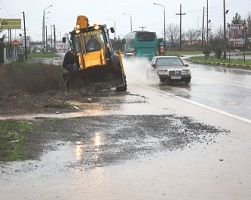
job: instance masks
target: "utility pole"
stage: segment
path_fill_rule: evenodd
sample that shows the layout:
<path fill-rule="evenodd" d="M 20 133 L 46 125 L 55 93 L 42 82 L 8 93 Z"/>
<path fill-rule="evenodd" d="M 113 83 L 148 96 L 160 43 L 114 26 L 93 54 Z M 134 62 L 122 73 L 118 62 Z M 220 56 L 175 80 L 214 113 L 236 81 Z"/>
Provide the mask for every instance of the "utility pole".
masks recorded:
<path fill-rule="evenodd" d="M 175 14 L 180 16 L 180 52 L 182 49 L 182 16 L 187 14 L 183 13 L 182 12 L 182 4 L 180 4 L 180 13 L 177 13 Z"/>
<path fill-rule="evenodd" d="M 205 11 L 205 7 L 203 7 L 203 12 L 202 25 L 202 46 L 204 46 L 204 38 L 205 30 L 204 23 Z"/>
<path fill-rule="evenodd" d="M 51 5 L 47 6 L 47 7 L 43 9 L 43 13 L 42 28 L 42 44 L 45 49 L 45 45 L 47 44 L 47 39 L 45 42 L 46 37 L 45 39 L 46 34 L 45 31 L 46 26 L 45 28 L 46 24 L 45 26 L 46 22 L 45 23 L 46 19 L 45 21 L 46 17 L 46 10 L 54 5 Z"/>
<path fill-rule="evenodd" d="M 141 28 L 141 31 L 144 31 L 144 28 L 147 28 L 145 26 L 141 26 L 138 28 Z"/>
<path fill-rule="evenodd" d="M 24 44 L 25 58 L 27 61 L 27 46 L 26 33 L 26 29 L 25 16 L 25 12 L 23 12 L 23 16 L 24 30 Z"/>
<path fill-rule="evenodd" d="M 45 27 L 45 50 L 47 53 L 47 35 L 48 37 L 47 32 L 47 24 Z"/>
<path fill-rule="evenodd" d="M 223 0 L 223 9 L 224 23 L 224 47 L 223 58 L 225 61 L 226 57 L 226 11 L 225 4 L 225 0 Z"/>
<path fill-rule="evenodd" d="M 8 29 L 8 40 L 11 45 L 12 40 L 12 36 L 11 29 Z"/>
<path fill-rule="evenodd" d="M 51 44 L 50 45 L 51 52 L 52 50 L 53 46 L 52 48 L 53 38 L 53 25 L 50 25 L 51 34 L 50 32 L 51 36 L 50 41 Z"/>
<path fill-rule="evenodd" d="M 206 40 L 208 44 L 208 33 L 209 29 L 208 25 L 209 19 L 208 20 L 209 10 L 208 6 L 209 8 L 208 4 L 208 0 L 207 1 L 207 29 Z"/>
<path fill-rule="evenodd" d="M 53 25 L 53 29 L 54 41 L 54 50 L 56 53 L 56 29 L 55 25 Z"/>

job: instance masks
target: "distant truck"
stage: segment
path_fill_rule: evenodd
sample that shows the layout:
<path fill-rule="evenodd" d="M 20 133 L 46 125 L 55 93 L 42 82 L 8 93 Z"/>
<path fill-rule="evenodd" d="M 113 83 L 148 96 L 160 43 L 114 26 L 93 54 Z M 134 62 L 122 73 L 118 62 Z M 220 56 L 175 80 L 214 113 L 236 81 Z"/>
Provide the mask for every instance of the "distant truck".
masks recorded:
<path fill-rule="evenodd" d="M 135 32 L 131 32 L 126 35 L 125 36 L 123 40 L 124 46 L 125 57 L 144 57 L 149 59 L 150 61 L 154 56 L 158 55 L 158 44 L 157 37 L 155 32 L 143 31 L 133 31 Z"/>

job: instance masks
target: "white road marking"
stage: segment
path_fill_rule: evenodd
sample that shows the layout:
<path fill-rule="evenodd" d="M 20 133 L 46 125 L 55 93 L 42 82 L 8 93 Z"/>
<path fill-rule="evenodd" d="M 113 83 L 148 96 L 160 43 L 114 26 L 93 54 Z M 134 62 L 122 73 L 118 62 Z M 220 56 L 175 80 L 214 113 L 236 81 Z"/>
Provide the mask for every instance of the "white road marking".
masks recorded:
<path fill-rule="evenodd" d="M 167 92 L 165 92 L 165 93 L 157 89 L 151 87 L 147 87 L 157 92 L 163 94 L 161 95 L 165 95 L 173 97 L 182 101 L 184 101 L 191 104 L 196 105 L 209 110 L 219 113 L 232 118 L 245 122 L 249 124 L 251 124 L 251 120 L 249 119 L 238 116 L 224 111 L 219 109 L 214 108 L 200 103 L 190 100 L 177 96 L 174 94 Z"/>

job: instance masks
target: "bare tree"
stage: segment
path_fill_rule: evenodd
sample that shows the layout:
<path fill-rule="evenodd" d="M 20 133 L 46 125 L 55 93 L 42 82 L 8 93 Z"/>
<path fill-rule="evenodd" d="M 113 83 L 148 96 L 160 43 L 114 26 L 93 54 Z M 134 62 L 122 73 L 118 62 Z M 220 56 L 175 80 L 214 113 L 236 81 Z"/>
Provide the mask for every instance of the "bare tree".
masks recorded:
<path fill-rule="evenodd" d="M 171 23 L 167 25 L 166 28 L 166 34 L 167 38 L 173 42 L 175 42 L 179 40 L 179 25 Z"/>
<path fill-rule="evenodd" d="M 185 33 L 185 35 L 187 38 L 190 45 L 194 44 L 195 41 L 199 39 L 201 35 L 201 31 L 200 30 L 190 29 Z"/>
<path fill-rule="evenodd" d="M 222 29 L 218 29 L 212 36 L 210 39 L 209 44 L 210 42 L 210 49 L 212 49 L 214 51 L 216 58 L 220 59 L 222 56 L 223 51 L 224 47 L 223 44 L 224 40 L 224 36 L 223 31 Z"/>

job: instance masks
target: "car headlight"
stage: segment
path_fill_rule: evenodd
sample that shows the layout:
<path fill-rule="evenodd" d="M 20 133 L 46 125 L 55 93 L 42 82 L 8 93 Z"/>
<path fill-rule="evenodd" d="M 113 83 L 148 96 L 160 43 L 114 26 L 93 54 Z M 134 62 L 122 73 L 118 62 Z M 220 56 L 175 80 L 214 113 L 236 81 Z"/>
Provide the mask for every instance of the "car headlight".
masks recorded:
<path fill-rule="evenodd" d="M 182 74 L 190 74 L 191 73 L 189 69 L 188 71 L 186 68 L 186 70 L 182 70 Z"/>
<path fill-rule="evenodd" d="M 156 73 L 159 75 L 168 75 L 168 71 L 166 70 L 160 70 Z"/>

